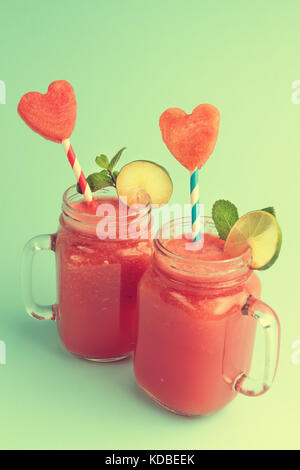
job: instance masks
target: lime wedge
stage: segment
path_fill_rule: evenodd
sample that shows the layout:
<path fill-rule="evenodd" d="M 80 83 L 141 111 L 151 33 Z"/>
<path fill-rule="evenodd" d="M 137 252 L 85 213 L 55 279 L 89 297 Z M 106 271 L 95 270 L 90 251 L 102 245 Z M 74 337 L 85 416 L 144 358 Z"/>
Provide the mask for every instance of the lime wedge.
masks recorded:
<path fill-rule="evenodd" d="M 252 250 L 252 261 L 251 266 L 253 269 L 264 270 L 270 268 L 278 257 L 280 251 L 282 240 L 282 235 L 280 227 L 275 217 L 270 213 L 260 210 L 247 213 L 237 221 L 231 229 L 226 240 L 224 248 L 225 254 L 231 257 L 236 257 L 245 252 L 250 246 Z"/>
<path fill-rule="evenodd" d="M 159 206 L 167 203 L 171 196 L 173 188 L 172 181 L 168 173 L 164 168 L 157 164 L 149 161 L 137 160 L 125 165 L 121 170 L 118 176 L 116 185 L 118 194 L 120 198 L 126 198 L 127 204 L 130 206 L 138 202 L 140 194 L 146 193 L 150 196 L 152 204 L 159 205 Z"/>

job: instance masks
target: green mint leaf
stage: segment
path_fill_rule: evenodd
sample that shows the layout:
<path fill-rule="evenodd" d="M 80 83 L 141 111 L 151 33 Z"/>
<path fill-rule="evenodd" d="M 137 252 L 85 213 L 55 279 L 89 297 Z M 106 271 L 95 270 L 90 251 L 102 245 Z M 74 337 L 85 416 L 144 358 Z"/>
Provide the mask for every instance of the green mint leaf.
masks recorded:
<path fill-rule="evenodd" d="M 270 206 L 272 207 L 268 207 L 261 209 L 261 210 L 269 213 L 275 217 L 276 217 L 276 215 L 274 207 Z"/>
<path fill-rule="evenodd" d="M 109 165 L 109 160 L 107 156 L 102 154 L 99 156 L 97 156 L 95 162 L 96 160 L 97 165 L 101 167 L 102 168 L 107 169 Z"/>
<path fill-rule="evenodd" d="M 113 186 L 113 182 L 111 176 L 110 177 L 105 169 L 104 171 L 95 173 L 92 174 L 87 177 L 87 181 L 89 185 L 92 192 L 94 192 L 100 189 L 102 189 L 109 186 Z M 77 192 L 82 193 L 81 189 L 77 183 Z"/>
<path fill-rule="evenodd" d="M 107 168 L 111 171 L 114 169 L 118 162 L 122 154 L 126 147 L 124 147 L 118 151 L 116 155 L 112 158 Z"/>
<path fill-rule="evenodd" d="M 235 223 L 239 219 L 237 207 L 229 201 L 225 200 L 219 200 L 214 203 L 212 211 L 212 217 L 216 227 L 218 234 L 221 239 L 226 240 L 227 237 L 231 229 Z"/>
<path fill-rule="evenodd" d="M 94 192 L 100 189 L 113 185 L 113 181 L 112 181 L 111 177 L 103 172 L 99 172 L 101 173 L 94 173 L 88 176 L 87 181 L 90 186 L 92 192 Z"/>
<path fill-rule="evenodd" d="M 115 179 L 116 181 L 117 179 L 117 178 L 120 172 L 118 171 L 113 171 L 113 175 Z"/>

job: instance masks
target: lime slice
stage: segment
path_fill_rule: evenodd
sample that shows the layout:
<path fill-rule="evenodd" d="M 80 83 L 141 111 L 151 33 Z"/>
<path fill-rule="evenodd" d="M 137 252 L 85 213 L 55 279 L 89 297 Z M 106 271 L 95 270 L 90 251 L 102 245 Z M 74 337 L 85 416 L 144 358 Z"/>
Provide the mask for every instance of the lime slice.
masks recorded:
<path fill-rule="evenodd" d="M 279 256 L 282 240 L 282 235 L 280 227 L 275 217 L 270 213 L 260 210 L 247 213 L 237 221 L 231 229 L 225 243 L 224 251 L 227 256 L 236 257 L 245 252 L 250 246 L 252 250 L 252 261 L 251 266 L 253 269 L 264 270 L 270 268 Z"/>
<path fill-rule="evenodd" d="M 118 176 L 116 185 L 118 194 L 121 199 L 126 197 L 127 203 L 129 206 L 140 201 L 140 195 L 146 193 L 150 196 L 152 204 L 162 205 L 167 203 L 171 196 L 173 188 L 172 181 L 167 171 L 161 166 L 149 161 L 138 160 L 125 165 L 121 170 Z"/>

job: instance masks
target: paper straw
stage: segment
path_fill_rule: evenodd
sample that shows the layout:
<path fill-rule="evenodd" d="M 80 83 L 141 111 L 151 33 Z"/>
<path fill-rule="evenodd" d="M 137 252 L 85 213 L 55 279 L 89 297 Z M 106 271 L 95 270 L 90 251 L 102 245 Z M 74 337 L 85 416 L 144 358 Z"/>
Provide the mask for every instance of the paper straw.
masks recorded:
<path fill-rule="evenodd" d="M 191 204 L 192 226 L 192 236 L 193 242 L 197 242 L 201 241 L 201 225 L 200 218 L 199 195 L 199 189 L 198 180 L 199 170 L 197 166 L 191 173 L 190 182 L 190 196 Z"/>
<path fill-rule="evenodd" d="M 66 154 L 70 163 L 76 178 L 77 182 L 78 182 L 84 197 L 87 202 L 91 202 L 94 200 L 92 192 L 82 171 L 81 167 L 70 142 L 68 138 L 62 141 L 63 148 Z"/>

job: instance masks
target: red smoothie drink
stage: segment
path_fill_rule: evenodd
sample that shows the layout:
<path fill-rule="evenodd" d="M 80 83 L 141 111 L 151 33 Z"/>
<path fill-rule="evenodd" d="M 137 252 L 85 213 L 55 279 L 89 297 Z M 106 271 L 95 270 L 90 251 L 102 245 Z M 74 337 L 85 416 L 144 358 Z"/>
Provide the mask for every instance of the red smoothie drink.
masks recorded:
<path fill-rule="evenodd" d="M 187 415 L 206 415 L 221 409 L 234 398 L 237 392 L 232 386 L 241 372 L 248 374 L 250 366 L 256 329 L 256 321 L 248 316 L 242 314 L 242 310 L 251 294 L 259 298 L 261 289 L 259 279 L 249 268 L 251 249 L 237 259 L 226 259 L 223 250 L 224 243 L 212 230 L 213 224 L 206 221 L 206 232 L 203 249 L 196 251 L 187 250 L 187 239 L 155 240 L 152 264 L 143 276 L 139 284 L 138 305 L 138 336 L 134 364 L 136 377 L 139 384 L 155 401 L 174 412 Z"/>
<path fill-rule="evenodd" d="M 60 220 L 60 226 L 56 237 L 55 248 L 57 264 L 58 294 L 58 303 L 55 308 L 56 320 L 60 337 L 67 350 L 74 354 L 91 360 L 106 361 L 116 360 L 127 356 L 134 350 L 136 333 L 136 294 L 138 281 L 149 264 L 151 252 L 151 243 L 147 234 L 150 212 L 150 207 L 145 207 L 142 212 L 131 212 L 129 216 L 127 208 L 121 207 L 121 214 L 118 198 L 111 196 L 112 192 L 103 190 L 95 199 L 95 205 L 87 204 L 78 194 L 66 195 Z M 143 227 L 145 234 L 136 238 L 128 236 L 128 226 L 134 225 Z M 97 207 L 105 204 L 105 208 L 109 206 L 109 217 L 106 211 L 102 211 L 102 215 L 107 215 L 110 224 L 101 225 L 105 218 L 96 216 Z M 111 231 L 109 239 L 107 230 Z"/>

